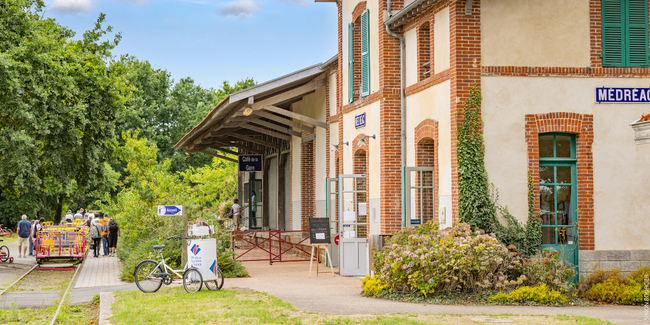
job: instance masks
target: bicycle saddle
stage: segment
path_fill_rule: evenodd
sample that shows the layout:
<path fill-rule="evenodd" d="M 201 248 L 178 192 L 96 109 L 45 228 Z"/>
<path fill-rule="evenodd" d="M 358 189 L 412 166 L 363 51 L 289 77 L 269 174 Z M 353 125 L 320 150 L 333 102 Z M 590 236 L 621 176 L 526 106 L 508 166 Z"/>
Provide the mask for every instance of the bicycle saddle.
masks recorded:
<path fill-rule="evenodd" d="M 165 248 L 165 245 L 154 245 L 153 248 L 155 250 L 159 250 Z"/>

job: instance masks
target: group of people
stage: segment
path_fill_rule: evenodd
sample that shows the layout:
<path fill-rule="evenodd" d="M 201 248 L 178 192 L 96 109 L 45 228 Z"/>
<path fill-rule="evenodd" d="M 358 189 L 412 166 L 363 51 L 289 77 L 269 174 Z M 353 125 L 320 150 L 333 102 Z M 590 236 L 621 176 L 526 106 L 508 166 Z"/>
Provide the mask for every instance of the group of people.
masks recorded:
<path fill-rule="evenodd" d="M 21 221 L 18 224 L 19 248 L 19 254 L 18 258 L 27 258 L 27 251 L 29 248 L 29 256 L 34 256 L 34 242 L 37 237 L 37 233 L 42 230 L 41 224 L 45 221 L 43 218 L 37 219 L 31 221 L 27 220 L 27 216 L 23 214 L 21 217 Z"/>
<path fill-rule="evenodd" d="M 105 213 L 103 214 L 103 218 L 101 218 L 99 213 L 95 213 L 86 218 L 86 223 L 89 228 L 89 234 L 92 240 L 91 248 L 93 249 L 93 256 L 96 258 L 100 256 L 100 247 L 103 247 L 103 256 L 115 257 L 117 241 L 120 236 L 120 229 L 116 221 Z"/>
<path fill-rule="evenodd" d="M 120 229 L 116 221 L 105 213 L 101 217 L 100 213 L 94 213 L 86 212 L 84 215 L 84 209 L 80 208 L 74 216 L 69 209 L 61 221 L 62 224 L 74 222 L 75 219 L 80 220 L 84 220 L 83 224 L 89 228 L 88 232 L 92 241 L 91 248 L 93 249 L 94 257 L 100 257 L 100 248 L 103 248 L 103 256 L 115 256 L 117 241 L 120 236 Z M 28 221 L 26 215 L 22 215 L 21 220 L 18 224 L 17 230 L 19 238 L 19 251 L 18 258 L 27 258 L 27 256 L 34 256 L 34 247 L 38 232 L 42 230 L 42 223 L 45 221 L 43 217 L 37 220 Z M 29 248 L 29 255 L 26 254 Z"/>

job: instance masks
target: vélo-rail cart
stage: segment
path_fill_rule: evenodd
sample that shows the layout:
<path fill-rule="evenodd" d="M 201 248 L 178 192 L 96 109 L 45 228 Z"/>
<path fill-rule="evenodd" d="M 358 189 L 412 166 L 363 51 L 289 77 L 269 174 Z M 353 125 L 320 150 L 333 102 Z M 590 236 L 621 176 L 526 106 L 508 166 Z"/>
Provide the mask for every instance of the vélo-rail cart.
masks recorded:
<path fill-rule="evenodd" d="M 59 225 L 53 225 L 52 222 L 46 222 L 42 224 L 43 229 L 37 233 L 37 237 L 34 243 L 34 248 L 37 264 L 45 260 L 56 259 L 74 259 L 83 260 L 86 249 L 86 236 L 87 228 L 82 220 L 76 220 L 72 223 L 63 223 Z"/>

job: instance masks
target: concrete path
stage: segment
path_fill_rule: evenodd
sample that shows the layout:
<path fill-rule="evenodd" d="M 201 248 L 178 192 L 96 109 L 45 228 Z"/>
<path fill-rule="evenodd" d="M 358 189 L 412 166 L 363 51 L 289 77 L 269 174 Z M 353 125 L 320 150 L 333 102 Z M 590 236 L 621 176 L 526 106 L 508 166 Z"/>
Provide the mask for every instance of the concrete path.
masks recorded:
<path fill-rule="evenodd" d="M 13 263 L 5 262 L 0 262 L 0 291 L 4 290 L 8 286 L 16 280 L 36 264 L 36 260 L 33 256 L 25 258 L 18 258 L 18 242 L 13 242 L 15 243 L 6 244 L 10 251 L 10 256 L 14 257 Z M 4 243 L 0 242 L 0 247 Z"/>
<path fill-rule="evenodd" d="M 239 287 L 245 287 L 258 291 L 265 292 L 291 303 L 295 308 L 308 312 L 317 312 L 339 314 L 373 314 L 396 313 L 433 314 L 507 314 L 530 315 L 580 315 L 603 319 L 616 324 L 639 324 L 643 323 L 644 312 L 643 307 L 621 306 L 575 307 L 540 307 L 518 306 L 468 306 L 436 305 L 400 302 L 368 298 L 361 296 L 361 281 L 357 278 L 331 276 L 328 268 L 317 277 L 308 277 L 309 262 L 276 263 L 272 266 L 267 262 L 244 262 L 250 274 L 251 278 L 225 279 L 224 288 Z"/>
<path fill-rule="evenodd" d="M 120 260 L 116 257 L 101 256 L 97 258 L 93 257 L 92 252 L 89 252 L 85 258 L 69 297 L 70 304 L 74 305 L 87 303 L 91 301 L 94 295 L 104 292 L 138 290 L 136 284 L 124 282 L 119 279 L 119 275 L 121 264 Z"/>
<path fill-rule="evenodd" d="M 49 290 L 47 291 L 22 291 L 6 293 L 0 299 L 0 309 L 8 310 L 13 308 L 11 304 L 15 303 L 18 309 L 35 308 L 46 308 L 54 305 L 53 301 L 59 297 L 59 290 Z"/>

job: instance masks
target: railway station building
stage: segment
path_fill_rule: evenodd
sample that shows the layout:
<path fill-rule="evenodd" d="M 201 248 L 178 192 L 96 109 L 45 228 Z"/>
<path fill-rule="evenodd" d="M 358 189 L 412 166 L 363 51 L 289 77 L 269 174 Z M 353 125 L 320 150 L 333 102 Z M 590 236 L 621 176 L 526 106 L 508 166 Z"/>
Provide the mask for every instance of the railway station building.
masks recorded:
<path fill-rule="evenodd" d="M 650 110 L 650 89 L 648 0 L 316 0 L 338 7 L 338 54 L 329 60 L 228 96 L 175 146 L 188 152 L 262 154 L 262 172 L 240 172 L 239 197 L 247 200 L 253 188 L 259 197 L 254 229 L 307 230 L 309 217 L 330 217 L 332 238 L 339 235 L 339 245 L 331 244 L 334 261 L 343 275 L 363 275 L 371 272 L 371 248 L 380 245 L 379 237 L 434 219 L 444 228 L 458 222 L 458 172 L 457 147 L 459 116 L 474 87 L 481 90 L 485 163 L 489 180 L 499 192 L 499 202 L 524 223 L 528 214 L 528 174 L 534 183 L 535 211 L 542 217 L 543 246 L 571 252 L 566 258 L 583 273 L 596 269 L 620 268 L 623 274 L 650 263 L 650 210 L 644 206 L 650 191 L 650 133 L 648 123 L 639 119 Z"/>

